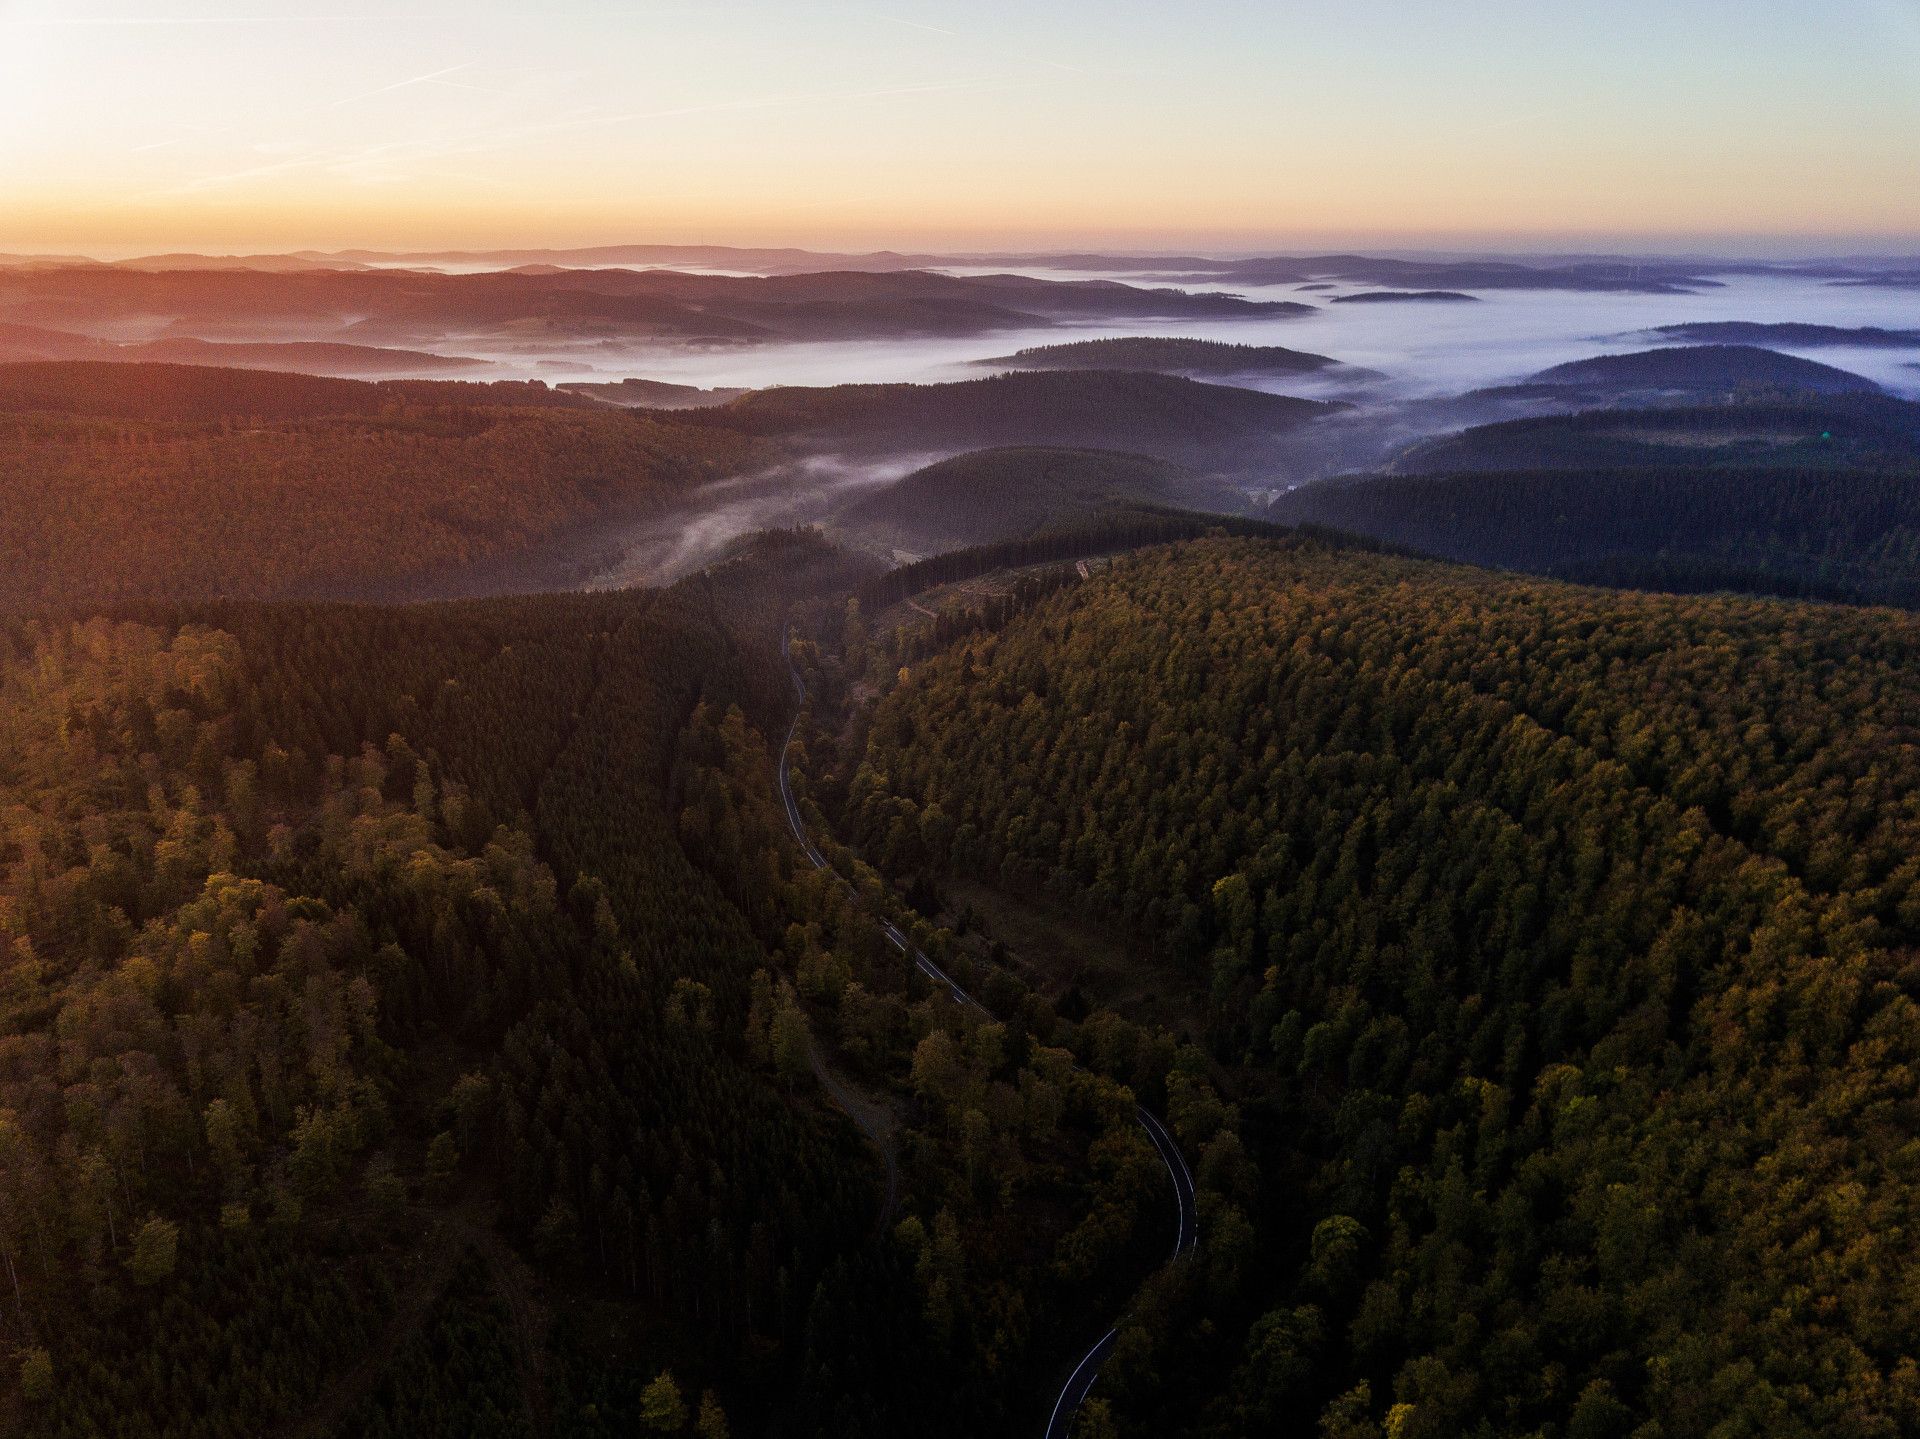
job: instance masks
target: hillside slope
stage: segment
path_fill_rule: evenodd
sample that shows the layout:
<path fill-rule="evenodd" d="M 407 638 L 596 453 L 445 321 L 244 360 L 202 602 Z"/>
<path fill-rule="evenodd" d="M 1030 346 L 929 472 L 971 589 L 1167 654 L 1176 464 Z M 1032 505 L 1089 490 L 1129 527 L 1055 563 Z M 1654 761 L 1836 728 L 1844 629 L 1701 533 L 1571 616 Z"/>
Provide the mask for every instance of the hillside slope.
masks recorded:
<path fill-rule="evenodd" d="M 1043 371 L 1012 373 L 950 384 L 869 384 L 819 388 L 779 387 L 757 391 L 725 405 L 688 414 L 686 422 L 765 437 L 785 437 L 828 448 L 913 450 L 972 449 L 1010 445 L 1074 446 L 1132 451 L 1175 460 L 1246 454 L 1271 439 L 1338 411 L 1341 406 L 1151 373 L 1119 371 Z"/>
<path fill-rule="evenodd" d="M 279 273 L 240 268 L 143 270 L 89 265 L 0 268 L 0 321 L 99 338 L 137 328 L 143 338 L 188 337 L 212 341 L 311 340 L 394 346 L 531 345 L 604 339 L 737 343 L 980 334 L 1076 319 L 1275 317 L 1308 312 L 1309 305 L 1102 281 L 1059 281 L 1012 275 L 954 276 L 924 271 L 803 273 L 764 277 L 622 269 L 564 269 L 448 274 L 420 270 L 311 268 Z"/>
<path fill-rule="evenodd" d="M 736 433 L 686 429 L 531 386 L 417 382 L 374 384 L 257 372 L 126 365 L 0 366 L 0 538 L 10 562 L 0 574 L 0 609 L 44 609 L 173 597 L 377 596 L 427 587 L 483 567 L 519 562 L 584 525 L 648 515 L 700 483 L 760 463 L 760 447 Z"/>
<path fill-rule="evenodd" d="M 1720 467 L 1766 464 L 1800 468 L 1852 467 L 1883 468 L 1920 462 L 1920 404 L 1879 395 L 1835 395 L 1676 405 L 1639 409 L 1608 409 L 1526 418 L 1483 425 L 1415 444 L 1393 460 L 1389 469 L 1395 474 L 1432 474 L 1495 470 L 1609 468 L 1646 465 Z"/>
<path fill-rule="evenodd" d="M 1309 522 L 1371 536 L 1448 558 L 1604 582 L 1687 591 L 1727 589 L 1883 604 L 1920 605 L 1920 481 L 1910 462 L 1905 468 L 1877 469 L 1653 465 L 1469 474 L 1365 477 L 1310 484 L 1278 497 L 1268 513 L 1282 523 Z"/>
<path fill-rule="evenodd" d="M 1902 1237 L 1920 1217 L 1907 1115 L 1920 1040 L 1912 961 L 1920 936 L 1920 620 L 1830 607 L 1621 595 L 1274 542 L 1205 541 L 1142 554 L 913 666 L 879 704 L 845 803 L 863 839 L 903 877 L 956 875 L 1067 905 L 1083 924 L 1142 936 L 1135 962 L 1181 993 L 1249 1119 L 1201 1170 L 1252 1160 L 1265 1177 L 1250 1231 L 1209 1235 L 1205 1278 L 1168 1291 L 1106 1395 L 1127 1432 L 1230 1437 L 1310 1425 L 1341 1435 L 1891 1435 L 1920 1421 L 1911 1368 L 1920 1322 Z"/>
<path fill-rule="evenodd" d="M 1339 362 L 1322 355 L 1270 345 L 1235 344 L 1197 339 L 1158 337 L 1116 337 L 1031 347 L 1000 357 L 979 361 L 979 365 L 1015 369 L 1143 370 L 1198 378 L 1311 373 L 1337 366 Z"/>
<path fill-rule="evenodd" d="M 1875 393 L 1879 387 L 1857 374 L 1818 362 L 1750 345 L 1714 344 L 1667 347 L 1638 352 L 1603 355 L 1550 367 L 1517 384 L 1483 392 L 1492 395 L 1545 398 L 1573 398 L 1675 393 L 1722 394 L 1755 389 L 1820 394 Z"/>
<path fill-rule="evenodd" d="M 927 552 L 991 543 L 1089 519 L 1114 508 L 1143 504 L 1171 505 L 1193 502 L 1202 485 L 1177 467 L 1145 456 L 1110 451 L 1015 447 L 973 452 L 930 465 L 859 499 L 835 516 L 834 527 L 869 547 Z M 1235 497 L 1223 492 L 1216 497 L 1227 503 Z"/>

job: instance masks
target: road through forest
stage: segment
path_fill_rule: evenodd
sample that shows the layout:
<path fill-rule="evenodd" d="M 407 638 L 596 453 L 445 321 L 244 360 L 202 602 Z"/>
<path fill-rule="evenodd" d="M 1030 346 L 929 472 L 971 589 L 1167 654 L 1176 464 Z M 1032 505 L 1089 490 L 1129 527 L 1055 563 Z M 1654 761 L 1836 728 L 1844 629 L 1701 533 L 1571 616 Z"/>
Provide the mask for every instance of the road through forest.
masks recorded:
<path fill-rule="evenodd" d="M 1175 1194 L 1178 1217 L 1170 1263 L 1197 1247 L 1198 1229 L 1194 1181 L 1186 1160 L 1161 1120 L 1139 1105 L 1134 1114 L 1166 1168 Z M 804 710 L 807 689 L 791 654 L 789 633 L 782 633 L 782 651 L 796 692 L 795 714 L 780 752 L 777 767 L 778 792 L 792 832 L 807 860 L 816 868 L 829 869 L 828 861 L 811 838 L 791 788 L 788 756 Z M 1110 1328 L 1090 1345 L 1068 1376 L 1050 1411 L 1044 1439 L 1065 1439 L 1077 1409 L 1092 1386 L 1117 1338 L 1118 1328 Z M 882 930 L 890 944 L 913 963 L 915 968 L 956 1002 L 992 1019 L 991 1013 L 908 939 L 895 923 L 881 917 Z"/>

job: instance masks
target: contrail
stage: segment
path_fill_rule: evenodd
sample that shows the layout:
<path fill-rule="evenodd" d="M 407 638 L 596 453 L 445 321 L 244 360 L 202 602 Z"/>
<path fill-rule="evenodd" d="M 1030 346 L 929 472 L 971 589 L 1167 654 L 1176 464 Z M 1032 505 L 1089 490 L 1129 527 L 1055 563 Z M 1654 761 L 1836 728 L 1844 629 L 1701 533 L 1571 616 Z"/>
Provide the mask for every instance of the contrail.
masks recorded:
<path fill-rule="evenodd" d="M 972 80 L 874 88 L 854 91 L 787 94 L 620 113 L 540 123 L 495 132 L 486 138 L 499 142 L 548 134 L 648 120 L 743 112 L 817 104 L 849 103 L 864 100 L 1006 87 L 1021 82 L 999 77 Z"/>
<path fill-rule="evenodd" d="M 960 32 L 888 14 L 879 14 L 877 18 L 898 25 L 937 34 L 958 38 Z"/>
<path fill-rule="evenodd" d="M 433 85 L 481 91 L 485 88 L 446 80 L 442 77 L 472 68 L 473 62 L 463 62 L 432 72 L 398 81 L 322 104 L 304 107 L 291 112 L 291 116 L 316 114 L 414 86 Z M 181 145 L 195 136 L 213 136 L 233 134 L 237 127 L 187 126 L 192 135 L 178 135 L 164 140 L 154 141 L 134 147 L 132 153 L 144 153 Z M 485 93 L 507 93 L 496 91 L 485 91 Z"/>
<path fill-rule="evenodd" d="M 996 78 L 848 91 L 754 97 L 728 102 L 670 107 L 657 110 L 593 116 L 452 136 L 393 141 L 351 150 L 318 153 L 204 176 L 138 198 L 148 200 L 198 193 L 247 181 L 305 170 L 342 170 L 382 158 L 428 163 L 445 156 L 480 154 L 520 139 L 597 127 L 695 115 L 746 112 L 813 104 L 833 105 L 904 96 L 956 92 L 1034 83 Z"/>
<path fill-rule="evenodd" d="M 428 73 L 394 82 L 375 89 L 344 97 L 330 103 L 326 108 L 336 108 L 420 84 L 439 81 L 442 77 L 472 68 L 472 62 L 465 62 Z"/>

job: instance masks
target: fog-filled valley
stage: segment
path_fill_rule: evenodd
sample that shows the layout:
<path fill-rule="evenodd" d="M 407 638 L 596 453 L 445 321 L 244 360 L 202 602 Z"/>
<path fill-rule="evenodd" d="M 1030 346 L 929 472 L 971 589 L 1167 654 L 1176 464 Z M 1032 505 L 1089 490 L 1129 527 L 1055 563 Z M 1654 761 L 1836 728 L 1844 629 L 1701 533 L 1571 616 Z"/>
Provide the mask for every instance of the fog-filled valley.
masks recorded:
<path fill-rule="evenodd" d="M 0 1428 L 39 1439 L 364 1436 L 1233 1439 L 1299 1430 L 1333 1439 L 1719 1439 L 1748 1434 L 1885 1439 L 1920 1427 L 1914 1084 L 1920 1030 L 1920 322 L 1913 264 L 1465 256 L 945 255 L 612 246 L 601 250 L 0 261 L 0 1411 Z"/>
<path fill-rule="evenodd" d="M 200 260 L 177 256 L 99 266 L 20 258 L 0 266 L 0 356 L 16 361 L 165 362 L 390 379 L 528 380 L 582 398 L 759 437 L 760 459 L 634 513 L 610 507 L 599 529 L 579 514 L 537 536 L 543 558 L 518 572 L 519 585 L 582 573 L 624 581 L 671 580 L 716 557 L 736 537 L 767 526 L 828 522 L 862 490 L 947 456 L 1004 445 L 1091 446 L 1175 461 L 1194 478 L 1180 498 L 1206 509 L 1251 512 L 1313 480 L 1394 468 L 1410 446 L 1477 425 L 1559 410 L 1808 384 L 1793 374 L 1668 375 L 1625 388 L 1554 389 L 1554 367 L 1660 347 L 1741 343 L 1837 368 L 1895 395 L 1920 395 L 1908 271 L 1897 264 L 1322 257 L 1310 260 L 1071 256 L 957 257 L 629 247 L 593 252 L 387 257 L 370 253 Z M 1218 398 L 1103 394 L 1082 370 L 1124 369 L 1324 404 L 1311 425 L 1242 414 L 1222 428 Z M 1462 287 L 1471 304 L 1338 304 L 1344 298 L 1428 294 L 1438 285 Z M 980 376 L 1045 369 L 1055 381 L 974 396 Z M 943 386 L 879 395 L 858 415 L 832 386 Z M 506 579 L 496 571 L 451 591 L 479 592 Z M 749 391 L 781 392 L 783 420 Z"/>

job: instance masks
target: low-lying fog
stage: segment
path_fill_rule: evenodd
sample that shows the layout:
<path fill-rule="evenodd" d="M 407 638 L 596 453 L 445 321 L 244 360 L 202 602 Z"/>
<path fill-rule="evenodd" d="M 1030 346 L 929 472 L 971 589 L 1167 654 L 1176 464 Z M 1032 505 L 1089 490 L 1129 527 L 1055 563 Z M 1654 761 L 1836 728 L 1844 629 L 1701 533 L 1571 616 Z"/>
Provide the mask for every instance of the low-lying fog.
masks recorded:
<path fill-rule="evenodd" d="M 1920 321 L 1920 299 L 1912 290 L 1835 284 L 1793 276 L 1728 276 L 1721 286 L 1685 295 L 1492 290 L 1472 302 L 1333 304 L 1332 297 L 1376 287 L 1225 286 L 1196 281 L 1181 288 L 1228 289 L 1251 298 L 1304 301 L 1319 307 L 1311 314 L 1277 318 L 1058 325 L 968 337 L 689 348 L 594 345 L 487 354 L 502 374 L 560 382 L 640 377 L 713 387 L 952 381 L 990 373 L 976 362 L 1031 346 L 1118 335 L 1174 335 L 1315 351 L 1375 375 L 1328 374 L 1230 381 L 1286 394 L 1351 401 L 1353 413 L 1321 422 L 1276 454 L 1272 473 L 1247 482 L 1248 494 L 1279 491 L 1324 475 L 1374 467 L 1414 440 L 1501 415 L 1445 404 L 1448 397 L 1522 378 L 1557 363 L 1654 345 L 1644 331 L 1656 326 L 1715 320 L 1910 328 Z M 764 527 L 825 519 L 857 488 L 890 481 L 939 455 L 915 455 L 879 463 L 820 457 L 710 486 L 676 511 L 619 540 L 627 558 L 596 578 L 599 585 L 668 582 L 712 560 L 741 534 Z M 1828 347 L 1794 352 L 1869 377 L 1895 393 L 1920 396 L 1920 352 L 1880 348 Z M 1115 278 L 1033 270 L 1045 278 Z"/>
<path fill-rule="evenodd" d="M 751 474 L 714 481 L 693 492 L 683 505 L 610 538 L 621 559 L 588 578 L 586 587 L 595 589 L 669 584 L 713 562 L 744 534 L 815 522 L 860 491 L 892 482 L 943 456 L 923 453 L 863 461 L 822 454 Z"/>
<path fill-rule="evenodd" d="M 1551 291 L 1481 291 L 1478 301 L 1454 303 L 1329 304 L 1331 297 L 1375 287 L 1346 285 L 1303 293 L 1295 286 L 1182 285 L 1197 290 L 1226 288 L 1253 299 L 1303 301 L 1321 306 L 1314 314 L 1267 319 L 1069 324 L 959 338 L 832 342 L 696 349 L 582 347 L 572 351 L 486 355 L 515 375 L 557 382 L 639 376 L 712 387 L 944 381 L 984 373 L 970 362 L 1030 346 L 1115 335 L 1175 335 L 1310 350 L 1387 375 L 1383 400 L 1441 396 L 1508 381 L 1560 362 L 1651 344 L 1639 331 L 1661 325 L 1710 320 L 1795 321 L 1845 326 L 1911 327 L 1920 322 L 1920 296 L 1911 290 L 1831 284 L 1803 277 L 1731 276 L 1718 289 L 1673 296 Z M 1920 394 L 1920 373 L 1906 367 L 1920 355 L 1894 349 L 1824 349 L 1797 352 L 1865 375 L 1899 392 Z M 1346 392 L 1336 380 L 1286 377 L 1262 385 L 1280 392 L 1316 396 Z M 1029 272 L 1058 279 L 1060 272 Z"/>

